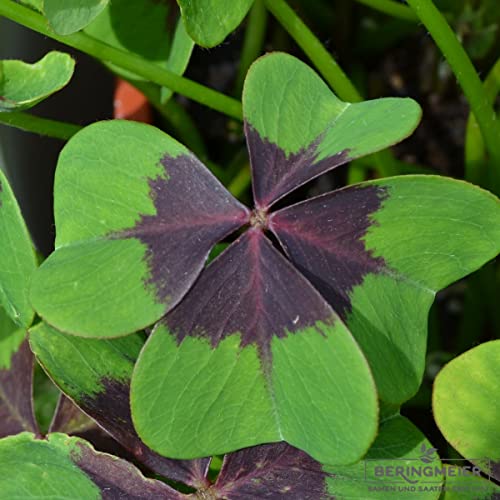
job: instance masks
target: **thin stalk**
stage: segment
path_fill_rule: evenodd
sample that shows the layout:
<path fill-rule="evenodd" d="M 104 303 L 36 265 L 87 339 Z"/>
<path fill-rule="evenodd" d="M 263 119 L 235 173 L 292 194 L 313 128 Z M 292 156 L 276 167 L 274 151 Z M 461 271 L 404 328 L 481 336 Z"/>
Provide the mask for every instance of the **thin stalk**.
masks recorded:
<path fill-rule="evenodd" d="M 358 91 L 351 82 L 347 76 L 318 39 L 297 15 L 291 7 L 287 4 L 285 0 L 264 0 L 267 8 L 308 56 L 320 73 L 342 100 L 350 102 L 360 102 L 362 98 Z"/>
<path fill-rule="evenodd" d="M 264 45 L 267 23 L 267 11 L 262 0 L 255 0 L 250 12 L 242 49 L 240 56 L 240 62 L 236 79 L 235 88 L 235 94 L 240 96 L 243 88 L 244 79 L 251 64 L 261 53 Z"/>
<path fill-rule="evenodd" d="M 165 118 L 172 126 L 177 131 L 182 142 L 186 144 L 192 152 L 193 151 L 197 155 L 200 160 L 205 161 L 208 157 L 205 145 L 202 137 L 194 121 L 184 107 L 171 97 L 168 102 L 157 108 Z"/>
<path fill-rule="evenodd" d="M 186 110 L 172 97 L 165 103 L 162 103 L 161 96 L 161 89 L 154 84 L 149 82 L 143 82 L 127 80 L 144 94 L 151 104 L 169 124 L 175 130 L 178 139 L 190 149 L 209 169 L 220 181 L 224 183 L 226 175 L 224 169 L 215 163 L 209 160 L 207 151 L 202 137 L 192 118 Z"/>
<path fill-rule="evenodd" d="M 435 175 L 436 171 L 430 167 L 422 164 L 412 163 L 396 159 L 394 159 L 395 165 L 397 165 L 400 174 L 414 174 Z M 367 157 L 363 157 L 353 161 L 352 163 L 357 163 L 360 169 L 368 170 L 373 167 L 372 163 L 373 163 L 368 155 Z"/>
<path fill-rule="evenodd" d="M 406 0 L 410 5 L 426 28 L 444 55 L 455 75 L 468 101 L 480 128 L 488 151 L 497 171 L 496 175 L 500 175 L 500 128 L 493 108 L 484 89 L 481 81 L 468 55 L 444 17 L 431 0 Z"/>
<path fill-rule="evenodd" d="M 133 54 L 110 46 L 93 38 L 82 32 L 61 36 L 50 30 L 44 17 L 36 12 L 11 0 L 0 0 L 0 15 L 10 19 L 33 30 L 69 46 L 82 51 L 103 61 L 113 63 L 142 77 L 147 80 L 169 88 L 174 91 L 191 99 L 241 121 L 242 111 L 241 103 L 237 100 L 146 61 L 142 58 Z"/>
<path fill-rule="evenodd" d="M 156 110 L 167 120 L 177 133 L 180 140 L 204 162 L 207 158 L 207 154 L 205 145 L 203 139 L 190 115 L 172 96 L 166 103 L 162 103 L 161 98 L 161 89 L 153 83 L 131 80 L 126 80 L 132 85 L 142 92 Z"/>
<path fill-rule="evenodd" d="M 236 177 L 242 168 L 248 168 L 248 150 L 246 145 L 240 148 L 233 156 L 229 163 L 225 167 L 227 173 L 228 179 L 227 184 L 231 180 Z"/>
<path fill-rule="evenodd" d="M 151 104 L 174 130 L 178 139 L 190 149 L 209 169 L 221 182 L 225 183 L 226 177 L 226 172 L 218 165 L 210 160 L 202 137 L 192 118 L 182 105 L 180 104 L 172 97 L 165 103 L 162 102 L 161 95 L 161 89 L 154 84 L 149 82 L 143 82 L 127 80 L 144 94 Z"/>
<path fill-rule="evenodd" d="M 251 172 L 248 164 L 240 170 L 237 175 L 233 178 L 228 187 L 229 192 L 237 198 L 241 196 L 251 185 Z"/>
<path fill-rule="evenodd" d="M 367 165 L 364 165 L 359 159 L 351 162 L 348 172 L 347 179 L 347 184 L 350 185 L 360 183 L 366 180 L 368 170 Z"/>
<path fill-rule="evenodd" d="M 242 147 L 233 157 L 227 166 L 226 171 L 230 180 L 225 183 L 228 187 L 228 189 L 235 197 L 240 198 L 247 190 L 251 185 L 251 170 L 248 159 L 248 152 L 246 147 Z"/>
<path fill-rule="evenodd" d="M 465 143 L 465 179 L 473 183 L 478 184 L 487 189 L 499 188 L 500 186 L 494 186 L 492 182 L 493 178 L 487 168 L 487 157 L 483 138 L 473 113 L 469 113 L 466 130 Z M 498 59 L 486 77 L 483 84 L 485 92 L 492 106 L 500 89 L 500 59 Z M 499 190 L 496 194 L 500 194 Z"/>
<path fill-rule="evenodd" d="M 0 114 L 0 123 L 26 131 L 62 140 L 68 140 L 82 128 L 81 126 L 74 124 L 43 118 L 23 112 L 5 112 Z"/>
<path fill-rule="evenodd" d="M 404 4 L 398 3 L 392 0 L 356 0 L 357 2 L 374 9 L 389 15 L 393 17 L 408 21 L 418 22 L 418 18 L 416 14 L 408 7 Z"/>

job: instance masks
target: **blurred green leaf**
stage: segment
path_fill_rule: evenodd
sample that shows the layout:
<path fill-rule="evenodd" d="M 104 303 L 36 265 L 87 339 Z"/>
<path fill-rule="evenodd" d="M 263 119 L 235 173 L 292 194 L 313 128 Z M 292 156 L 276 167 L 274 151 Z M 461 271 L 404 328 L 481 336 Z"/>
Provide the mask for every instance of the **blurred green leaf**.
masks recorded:
<path fill-rule="evenodd" d="M 43 0 L 43 11 L 51 26 L 58 35 L 67 35 L 73 33 L 82 29 L 90 23 L 94 18 L 98 16 L 101 12 L 108 4 L 110 0 Z"/>
<path fill-rule="evenodd" d="M 32 107 L 62 88 L 68 83 L 73 74 L 75 61 L 67 54 L 52 50 L 38 62 L 31 64 L 16 60 L 6 60 L 0 61 L 0 112 L 25 110 Z"/>
<path fill-rule="evenodd" d="M 206 47 L 213 47 L 223 41 L 241 22 L 249 10 L 253 0 L 177 0 L 180 7 L 187 31 L 194 41 L 199 45 Z"/>
<path fill-rule="evenodd" d="M 489 474 L 500 480 L 500 421 L 498 417 L 500 413 L 500 340 L 494 340 L 480 345 L 455 358 L 442 369 L 435 380 L 433 396 L 433 412 L 436 423 L 447 440 L 460 454 Z"/>

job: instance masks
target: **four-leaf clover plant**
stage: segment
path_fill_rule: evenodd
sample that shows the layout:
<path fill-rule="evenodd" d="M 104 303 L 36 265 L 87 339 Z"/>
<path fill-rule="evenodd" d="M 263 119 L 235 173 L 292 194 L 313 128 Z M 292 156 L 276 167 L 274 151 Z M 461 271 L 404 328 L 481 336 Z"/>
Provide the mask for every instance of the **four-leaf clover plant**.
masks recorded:
<path fill-rule="evenodd" d="M 438 290 L 476 269 L 500 251 L 500 205 L 492 195 L 466 183 L 434 176 L 408 176 L 380 179 L 350 186 L 277 210 L 274 204 L 308 181 L 351 160 L 383 149 L 409 136 L 419 122 L 421 110 L 412 99 L 387 98 L 353 104 L 340 101 L 310 68 L 290 55 L 276 53 L 259 58 L 248 72 L 243 95 L 245 127 L 253 179 L 254 209 L 249 209 L 236 200 L 188 149 L 152 126 L 120 121 L 101 122 L 85 128 L 69 141 L 60 156 L 55 182 L 56 250 L 34 274 L 30 298 L 38 314 L 56 330 L 84 337 L 111 338 L 130 334 L 157 322 L 138 358 L 131 383 L 132 418 L 138 435 L 153 451 L 171 458 L 189 459 L 224 453 L 263 443 L 286 441 L 324 464 L 350 464 L 364 456 L 377 434 L 379 400 L 398 406 L 411 397 L 419 387 L 424 369 L 428 311 Z M 222 254 L 205 267 L 205 261 L 216 243 L 236 233 L 237 237 Z"/>

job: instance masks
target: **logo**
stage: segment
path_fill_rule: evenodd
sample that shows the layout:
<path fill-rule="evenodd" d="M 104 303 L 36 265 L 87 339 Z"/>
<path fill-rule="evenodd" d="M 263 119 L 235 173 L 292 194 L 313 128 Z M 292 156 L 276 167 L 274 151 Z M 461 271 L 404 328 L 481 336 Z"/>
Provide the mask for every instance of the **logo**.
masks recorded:
<path fill-rule="evenodd" d="M 420 450 L 421 452 L 420 460 L 424 463 L 428 464 L 432 462 L 432 461 L 438 457 L 436 456 L 437 448 L 430 448 L 426 449 L 426 447 L 425 443 L 423 443 Z"/>
<path fill-rule="evenodd" d="M 489 483 L 485 482 L 469 481 L 470 478 L 480 478 L 491 479 L 483 471 L 491 470 L 491 462 L 486 459 L 443 459 L 438 457 L 436 448 L 427 447 L 425 443 L 420 446 L 418 458 L 364 459 L 364 479 L 370 492 L 417 492 L 446 491 L 478 493 L 490 487 Z"/>

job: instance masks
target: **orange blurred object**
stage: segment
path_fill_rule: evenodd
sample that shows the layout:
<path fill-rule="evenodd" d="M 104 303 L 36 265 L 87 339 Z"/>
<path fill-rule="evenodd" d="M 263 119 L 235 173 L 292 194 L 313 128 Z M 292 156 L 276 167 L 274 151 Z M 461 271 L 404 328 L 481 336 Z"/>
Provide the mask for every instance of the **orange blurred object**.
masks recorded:
<path fill-rule="evenodd" d="M 126 81 L 118 78 L 114 95 L 114 118 L 123 119 L 148 123 L 152 123 L 153 118 L 151 106 L 145 96 L 138 90 Z"/>

